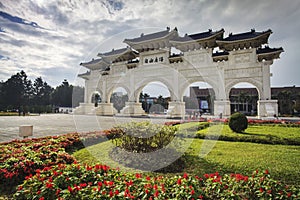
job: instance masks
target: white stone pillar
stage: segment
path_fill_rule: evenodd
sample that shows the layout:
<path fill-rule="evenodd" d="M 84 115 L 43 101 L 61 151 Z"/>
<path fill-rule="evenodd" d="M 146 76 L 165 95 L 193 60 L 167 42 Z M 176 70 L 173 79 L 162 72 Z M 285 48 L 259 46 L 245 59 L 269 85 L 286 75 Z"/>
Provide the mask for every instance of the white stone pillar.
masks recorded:
<path fill-rule="evenodd" d="M 272 100 L 271 97 L 270 75 L 270 65 L 274 62 L 272 61 L 263 61 L 262 64 L 262 93 L 260 99 L 257 103 L 258 115 L 259 118 L 264 117 L 271 117 L 278 116 L 278 105 L 277 100 Z"/>
<path fill-rule="evenodd" d="M 263 61 L 262 66 L 262 90 L 261 99 L 263 100 L 267 100 L 271 99 L 271 94 L 270 77 L 270 65 L 274 62 L 272 61 Z"/>
<path fill-rule="evenodd" d="M 105 116 L 111 116 L 116 114 L 117 112 L 117 110 L 113 107 L 113 103 L 104 103 L 102 102 L 97 105 L 99 106 L 95 108 L 95 113 L 96 115 Z"/>
<path fill-rule="evenodd" d="M 125 107 L 120 111 L 121 115 L 126 116 L 141 116 L 146 115 L 145 111 L 142 108 L 142 103 L 130 102 L 126 102 L 125 105 Z"/>
<path fill-rule="evenodd" d="M 259 100 L 257 103 L 258 114 L 258 118 L 267 117 L 274 117 L 275 115 L 278 116 L 278 107 L 277 100 Z"/>
<path fill-rule="evenodd" d="M 177 101 L 173 101 L 169 102 L 169 104 L 167 112 L 167 117 L 172 118 L 184 118 L 185 116 L 185 102 Z"/>
<path fill-rule="evenodd" d="M 230 101 L 226 100 L 215 100 L 214 103 L 214 116 L 222 116 L 220 115 L 227 117 L 225 116 L 230 116 L 231 113 L 230 108 Z"/>
<path fill-rule="evenodd" d="M 85 80 L 84 96 L 84 103 L 88 103 L 89 101 L 89 92 L 88 94 L 89 89 L 88 84 L 88 80 Z"/>
<path fill-rule="evenodd" d="M 94 108 L 95 108 L 93 103 L 81 103 L 80 102 L 79 107 L 77 107 L 73 110 L 73 114 L 94 114 L 94 110 L 93 112 Z"/>

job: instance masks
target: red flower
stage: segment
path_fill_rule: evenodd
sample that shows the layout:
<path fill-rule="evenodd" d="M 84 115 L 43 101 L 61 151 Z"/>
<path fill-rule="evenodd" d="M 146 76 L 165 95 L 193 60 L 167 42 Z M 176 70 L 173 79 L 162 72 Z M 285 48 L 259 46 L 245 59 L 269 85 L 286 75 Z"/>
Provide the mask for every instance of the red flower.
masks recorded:
<path fill-rule="evenodd" d="M 46 198 L 42 197 L 40 198 L 38 199 L 40 200 L 44 200 Z"/>
<path fill-rule="evenodd" d="M 126 182 L 127 187 L 128 186 L 132 186 L 133 185 L 133 181 L 131 180 L 128 182 Z"/>
<path fill-rule="evenodd" d="M 110 190 L 109 192 L 109 196 L 112 197 L 113 197 L 114 193 Z"/>
<path fill-rule="evenodd" d="M 159 193 L 159 191 L 157 189 L 155 193 L 154 192 L 154 197 L 158 197 Z"/>
<path fill-rule="evenodd" d="M 21 187 L 20 185 L 18 188 L 19 191 L 23 189 L 22 185 Z"/>
<path fill-rule="evenodd" d="M 113 186 L 114 182 L 113 181 L 109 181 L 108 184 L 109 186 Z"/>
<path fill-rule="evenodd" d="M 177 184 L 180 185 L 181 185 L 181 182 L 182 184 L 180 177 L 177 181 Z"/>
<path fill-rule="evenodd" d="M 191 190 L 190 194 L 193 195 L 195 194 L 195 191 L 193 190 Z"/>
<path fill-rule="evenodd" d="M 264 189 L 262 188 L 260 188 L 260 192 L 263 193 L 264 191 Z"/>
<path fill-rule="evenodd" d="M 102 187 L 102 182 L 99 182 L 97 183 L 99 187 Z"/>
<path fill-rule="evenodd" d="M 269 171 L 267 170 L 265 170 L 265 174 L 269 174 Z"/>
<path fill-rule="evenodd" d="M 53 183 L 49 182 L 47 182 L 46 185 L 47 188 L 52 189 L 53 187 Z"/>
<path fill-rule="evenodd" d="M 183 178 L 186 179 L 188 178 L 188 174 L 186 173 L 184 173 Z"/>
<path fill-rule="evenodd" d="M 68 186 L 68 189 L 71 194 L 73 191 L 72 187 Z"/>
<path fill-rule="evenodd" d="M 94 168 L 90 166 L 86 166 L 86 170 L 89 171 L 90 171 Z"/>
<path fill-rule="evenodd" d="M 87 186 L 87 183 L 80 183 L 80 187 L 83 188 Z"/>
<path fill-rule="evenodd" d="M 141 174 L 137 173 L 136 172 L 135 177 L 138 179 L 142 177 Z"/>

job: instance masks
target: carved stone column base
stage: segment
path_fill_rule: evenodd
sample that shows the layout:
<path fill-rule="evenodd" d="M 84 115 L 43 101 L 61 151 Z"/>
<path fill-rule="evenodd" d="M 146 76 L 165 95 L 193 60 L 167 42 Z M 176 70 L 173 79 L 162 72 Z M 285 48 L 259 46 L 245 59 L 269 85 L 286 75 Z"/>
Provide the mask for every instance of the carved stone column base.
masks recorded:
<path fill-rule="evenodd" d="M 101 116 L 112 116 L 117 113 L 117 110 L 114 108 L 112 103 L 100 103 L 99 102 L 98 107 L 95 108 L 95 114 Z"/>
<path fill-rule="evenodd" d="M 224 117 L 223 116 L 227 117 L 230 116 L 231 112 L 230 111 L 230 101 L 226 100 L 221 101 L 217 100 L 215 100 L 214 103 L 214 116 L 220 117 L 220 116 Z"/>
<path fill-rule="evenodd" d="M 145 111 L 142 109 L 142 105 L 141 103 L 131 102 L 127 102 L 126 101 L 125 106 L 120 112 L 120 115 L 125 116 L 141 116 L 146 115 Z"/>
<path fill-rule="evenodd" d="M 278 116 L 278 105 L 277 100 L 259 100 L 257 103 L 258 112 L 258 116 L 259 118 L 264 117 L 273 117 Z"/>
<path fill-rule="evenodd" d="M 80 103 L 78 107 L 77 107 L 73 110 L 73 114 L 83 115 L 90 114 L 94 114 L 94 107 L 95 109 L 94 103 Z"/>
<path fill-rule="evenodd" d="M 178 102 L 173 101 L 169 102 L 169 104 L 167 112 L 167 117 L 172 118 L 184 118 L 185 116 L 185 102 Z"/>

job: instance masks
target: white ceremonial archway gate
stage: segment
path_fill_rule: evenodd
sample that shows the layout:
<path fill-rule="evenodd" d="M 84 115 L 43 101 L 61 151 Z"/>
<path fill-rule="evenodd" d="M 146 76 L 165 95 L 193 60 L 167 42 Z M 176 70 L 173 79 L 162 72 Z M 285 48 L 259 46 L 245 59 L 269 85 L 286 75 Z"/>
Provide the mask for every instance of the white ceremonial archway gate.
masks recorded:
<path fill-rule="evenodd" d="M 273 32 L 269 30 L 261 32 L 257 32 L 253 29 L 249 32 L 235 34 L 231 34 L 224 39 L 224 30 L 215 31 L 209 30 L 205 32 L 180 37 L 176 27 L 173 31 L 168 28 L 165 31 L 148 34 L 143 34 L 139 37 L 131 39 L 124 40 L 128 47 L 97 54 L 100 58 L 80 64 L 90 70 L 85 73 L 78 76 L 85 79 L 85 95 L 84 102 L 74 110 L 74 114 L 88 114 L 93 113 L 99 115 L 113 115 L 117 113 L 109 99 L 113 90 L 119 87 L 124 88 L 127 92 L 129 100 L 121 111 L 121 115 L 130 116 L 135 116 L 146 115 L 139 101 L 139 96 L 142 88 L 150 82 L 162 82 L 168 89 L 171 96 L 167 113 L 168 117 L 184 117 L 185 113 L 185 104 L 183 101 L 183 96 L 186 89 L 189 85 L 195 82 L 205 82 L 212 86 L 215 94 L 214 107 L 214 115 L 230 116 L 230 105 L 229 94 L 232 86 L 240 82 L 247 82 L 252 84 L 257 88 L 259 95 L 258 103 L 258 117 L 270 117 L 278 114 L 277 100 L 271 100 L 270 79 L 270 68 L 274 59 L 279 58 L 280 53 L 283 52 L 283 48 L 271 48 L 267 46 L 269 36 Z M 95 90 L 101 93 L 101 102 L 96 109 L 91 101 L 90 97 Z M 181 53 L 177 54 L 171 54 L 171 47 L 175 48 Z"/>

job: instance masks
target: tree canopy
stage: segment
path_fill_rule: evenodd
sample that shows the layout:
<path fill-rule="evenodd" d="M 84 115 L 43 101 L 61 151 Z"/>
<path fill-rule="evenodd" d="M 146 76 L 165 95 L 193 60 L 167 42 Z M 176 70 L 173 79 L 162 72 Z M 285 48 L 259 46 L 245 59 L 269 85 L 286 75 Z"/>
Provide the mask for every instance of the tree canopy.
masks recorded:
<path fill-rule="evenodd" d="M 84 88 L 77 86 L 73 86 L 69 84 L 67 80 L 64 80 L 61 85 L 60 85 L 55 88 L 51 87 L 47 82 L 42 79 L 42 77 L 38 77 L 32 82 L 28 77 L 23 70 L 11 76 L 8 80 L 4 82 L 0 82 L 0 110 L 5 111 L 9 110 L 13 111 L 26 112 L 52 112 L 56 106 L 68 107 L 77 106 L 83 99 Z M 73 91 L 76 96 L 74 101 L 72 103 L 72 97 Z"/>

